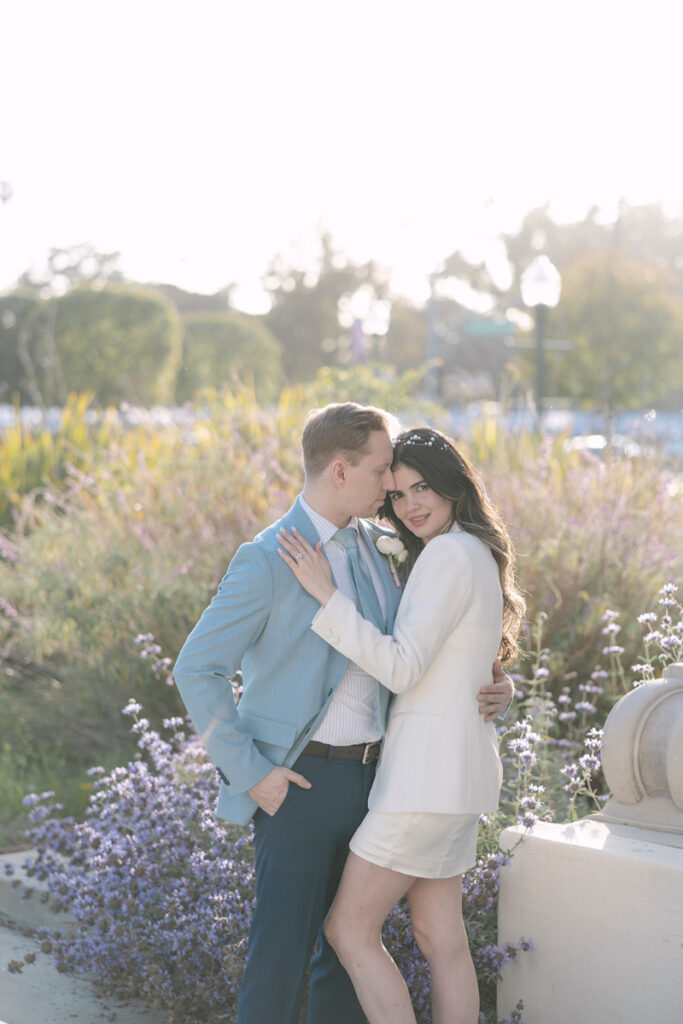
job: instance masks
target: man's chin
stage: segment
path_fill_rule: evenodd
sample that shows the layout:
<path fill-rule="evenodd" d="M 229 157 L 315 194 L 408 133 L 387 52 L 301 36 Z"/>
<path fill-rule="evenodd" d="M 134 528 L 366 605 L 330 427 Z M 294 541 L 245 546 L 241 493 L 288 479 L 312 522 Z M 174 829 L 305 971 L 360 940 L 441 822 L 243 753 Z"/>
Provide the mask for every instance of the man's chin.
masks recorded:
<path fill-rule="evenodd" d="M 361 518 L 366 518 L 370 519 L 375 517 L 384 503 L 384 497 L 376 501 L 363 512 L 356 514 Z"/>

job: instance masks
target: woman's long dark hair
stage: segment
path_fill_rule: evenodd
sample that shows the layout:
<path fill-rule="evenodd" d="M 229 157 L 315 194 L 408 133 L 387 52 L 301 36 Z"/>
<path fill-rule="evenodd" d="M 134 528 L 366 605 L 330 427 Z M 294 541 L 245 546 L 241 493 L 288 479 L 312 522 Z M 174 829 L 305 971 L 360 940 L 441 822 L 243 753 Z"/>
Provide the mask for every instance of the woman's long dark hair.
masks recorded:
<path fill-rule="evenodd" d="M 465 531 L 474 535 L 489 547 L 498 565 L 503 601 L 503 634 L 500 651 L 501 660 L 508 660 L 519 652 L 517 640 L 526 606 L 515 582 L 515 556 L 509 536 L 500 515 L 489 499 L 478 473 L 450 439 L 440 432 L 430 428 L 418 428 L 405 431 L 395 439 L 392 469 L 404 465 L 416 470 L 433 491 L 453 503 L 453 520 Z M 389 494 L 378 514 L 392 524 L 408 551 L 405 569 L 409 574 L 424 545 L 394 514 Z"/>

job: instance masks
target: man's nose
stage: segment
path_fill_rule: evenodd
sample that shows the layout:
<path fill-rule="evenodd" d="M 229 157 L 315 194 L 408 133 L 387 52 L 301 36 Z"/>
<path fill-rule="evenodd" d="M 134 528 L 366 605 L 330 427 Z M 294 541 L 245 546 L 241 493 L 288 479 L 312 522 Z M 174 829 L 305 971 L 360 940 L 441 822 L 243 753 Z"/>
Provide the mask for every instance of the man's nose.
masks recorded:
<path fill-rule="evenodd" d="M 390 469 L 387 469 L 383 477 L 382 482 L 382 486 L 385 491 L 392 490 L 394 481 L 393 479 L 393 475 Z"/>

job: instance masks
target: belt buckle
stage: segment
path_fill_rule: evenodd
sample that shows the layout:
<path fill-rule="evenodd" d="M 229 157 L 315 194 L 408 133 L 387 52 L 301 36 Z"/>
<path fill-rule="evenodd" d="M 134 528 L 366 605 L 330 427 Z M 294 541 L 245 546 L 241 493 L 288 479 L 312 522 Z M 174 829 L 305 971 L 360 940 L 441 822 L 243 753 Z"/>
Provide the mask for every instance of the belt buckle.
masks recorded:
<path fill-rule="evenodd" d="M 371 756 L 375 748 L 379 745 L 381 741 L 373 741 L 373 742 L 366 744 L 363 754 L 362 760 L 362 764 L 365 765 L 372 763 Z"/>

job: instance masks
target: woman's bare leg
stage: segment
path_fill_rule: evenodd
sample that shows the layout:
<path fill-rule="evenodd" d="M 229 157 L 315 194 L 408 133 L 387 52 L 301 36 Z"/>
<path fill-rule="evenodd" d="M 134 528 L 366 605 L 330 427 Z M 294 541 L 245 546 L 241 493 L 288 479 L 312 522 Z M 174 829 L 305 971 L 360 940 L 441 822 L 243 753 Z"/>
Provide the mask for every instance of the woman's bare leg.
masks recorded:
<path fill-rule="evenodd" d="M 361 859 L 351 852 L 348 857 L 338 890 L 324 926 L 326 936 L 352 980 L 357 996 L 370 1024 L 415 1024 L 416 1020 L 407 986 L 395 963 L 383 944 L 381 937 L 382 927 L 387 916 L 415 881 L 413 877 L 378 866 Z"/>
<path fill-rule="evenodd" d="M 462 916 L 462 875 L 445 879 L 416 879 L 407 893 L 414 937 L 430 967 L 432 990 L 432 1006 L 433 1024 L 477 1024 L 479 1009 L 478 985 Z"/>

